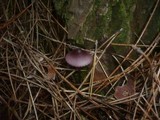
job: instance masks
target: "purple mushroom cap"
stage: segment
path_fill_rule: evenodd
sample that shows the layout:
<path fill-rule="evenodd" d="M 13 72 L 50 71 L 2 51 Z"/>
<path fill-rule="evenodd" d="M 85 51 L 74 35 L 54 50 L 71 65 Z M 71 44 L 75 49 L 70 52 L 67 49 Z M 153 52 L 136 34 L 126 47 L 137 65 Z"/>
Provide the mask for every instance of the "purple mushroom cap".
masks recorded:
<path fill-rule="evenodd" d="M 75 49 L 73 50 L 66 55 L 65 59 L 68 64 L 74 67 L 83 67 L 89 65 L 92 61 L 92 55 L 89 53 L 80 49 Z"/>

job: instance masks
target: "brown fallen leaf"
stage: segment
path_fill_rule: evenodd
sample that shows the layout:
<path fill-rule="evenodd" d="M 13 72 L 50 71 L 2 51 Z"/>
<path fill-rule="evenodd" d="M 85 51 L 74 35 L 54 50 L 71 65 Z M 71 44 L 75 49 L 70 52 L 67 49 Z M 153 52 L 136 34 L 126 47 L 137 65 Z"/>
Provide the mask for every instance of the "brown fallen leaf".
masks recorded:
<path fill-rule="evenodd" d="M 101 72 L 96 69 L 95 68 L 94 78 L 93 82 L 94 80 L 95 82 L 97 81 L 101 81 L 105 79 L 106 79 L 105 73 L 103 72 Z"/>
<path fill-rule="evenodd" d="M 46 65 L 48 66 L 43 66 L 47 68 L 47 72 L 46 70 L 47 74 L 46 77 L 47 75 L 47 80 L 49 80 L 53 79 L 54 81 L 56 74 L 56 73 L 53 67 L 55 66 Z"/>
<path fill-rule="evenodd" d="M 127 84 L 122 86 L 118 86 L 115 88 L 115 92 L 114 95 L 117 99 L 121 99 L 132 95 L 135 93 L 135 89 L 134 82 L 133 80 L 129 80 Z"/>

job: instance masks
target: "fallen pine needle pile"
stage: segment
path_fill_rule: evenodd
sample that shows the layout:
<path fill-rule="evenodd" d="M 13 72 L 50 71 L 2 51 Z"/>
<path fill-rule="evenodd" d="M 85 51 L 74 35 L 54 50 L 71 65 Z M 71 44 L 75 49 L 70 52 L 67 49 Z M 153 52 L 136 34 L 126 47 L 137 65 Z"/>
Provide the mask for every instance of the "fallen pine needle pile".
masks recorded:
<path fill-rule="evenodd" d="M 51 4 L 45 4 L 41 1 L 34 3 L 25 3 L 21 1 L 23 3 L 14 2 L 15 4 L 9 2 L 3 5 L 3 15 L 0 19 L 4 20 L 0 25 L 0 73 L 0 119 L 3 120 L 70 120 L 116 120 L 123 118 L 127 120 L 132 119 L 140 119 L 147 120 L 160 119 L 160 54 L 153 50 L 158 47 L 160 37 L 160 33 L 155 37 L 149 45 L 140 44 L 141 36 L 137 40 L 135 44 L 129 45 L 125 44 L 123 45 L 114 43 L 114 39 L 120 34 L 121 30 L 112 36 L 103 45 L 107 47 L 99 47 L 94 50 L 85 50 L 93 54 L 93 59 L 92 63 L 89 67 L 85 67 L 80 70 L 70 66 L 66 63 L 65 58 L 66 54 L 70 48 L 77 48 L 77 46 L 67 44 L 66 39 L 67 30 L 53 15 L 51 11 Z M 114 70 L 109 75 L 105 70 L 101 64 L 102 74 L 96 71 L 97 65 L 101 63 L 102 56 L 105 51 L 110 45 L 115 46 L 126 47 L 130 50 L 126 56 L 114 54 L 112 56 L 117 64 Z M 9 6 L 14 10 L 9 13 L 5 12 L 11 9 Z M 137 57 L 132 57 L 135 53 Z"/>

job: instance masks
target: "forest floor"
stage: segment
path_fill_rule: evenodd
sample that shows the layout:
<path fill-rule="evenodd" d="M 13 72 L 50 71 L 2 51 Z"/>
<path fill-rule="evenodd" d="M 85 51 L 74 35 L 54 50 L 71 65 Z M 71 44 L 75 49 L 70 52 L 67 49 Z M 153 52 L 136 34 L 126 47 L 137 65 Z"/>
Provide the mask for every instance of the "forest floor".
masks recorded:
<path fill-rule="evenodd" d="M 0 18 L 0 66 L 0 120 L 71 120 L 108 120 L 131 119 L 156 120 L 160 119 L 160 53 L 158 53 L 160 37 L 160 33 L 153 39 L 151 43 L 147 45 L 143 43 L 141 39 L 147 28 L 147 23 L 146 25 L 134 44 L 122 44 L 114 43 L 114 40 L 122 31 L 117 32 L 108 38 L 100 47 L 98 46 L 93 49 L 83 49 L 85 51 L 90 52 L 93 56 L 93 60 L 90 66 L 79 69 L 72 67 L 66 63 L 65 58 L 66 54 L 72 49 L 82 49 L 78 47 L 67 43 L 67 30 L 51 12 L 51 4 L 46 5 L 41 1 L 37 2 L 34 7 L 32 3 L 28 4 L 23 1 L 19 3 L 13 1 L 3 5 Z M 116 46 L 128 48 L 129 50 L 125 56 L 115 53 L 111 55 L 116 63 L 115 69 L 108 74 L 101 62 L 102 57 L 109 46 Z M 97 64 L 101 64 L 102 74 L 96 71 Z M 103 79 L 95 79 L 95 77 L 101 78 L 101 74 L 104 75 Z M 91 42 L 95 42 L 95 40 L 87 40 Z"/>

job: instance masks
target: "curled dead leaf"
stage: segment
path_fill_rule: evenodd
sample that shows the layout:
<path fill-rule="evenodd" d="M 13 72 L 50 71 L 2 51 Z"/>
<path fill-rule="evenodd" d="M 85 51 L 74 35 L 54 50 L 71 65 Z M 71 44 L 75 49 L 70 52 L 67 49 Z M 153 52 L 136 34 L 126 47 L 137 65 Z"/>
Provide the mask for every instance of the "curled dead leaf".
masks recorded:
<path fill-rule="evenodd" d="M 100 81 L 106 79 L 106 77 L 104 73 L 105 72 L 101 72 L 96 69 L 95 68 L 94 79 L 93 81 L 97 82 L 95 81 Z"/>
<path fill-rule="evenodd" d="M 47 80 L 52 80 L 50 79 L 54 80 L 56 76 L 56 73 L 54 69 L 54 66 L 48 65 L 43 67 L 47 68 L 46 72 L 46 76 Z"/>

